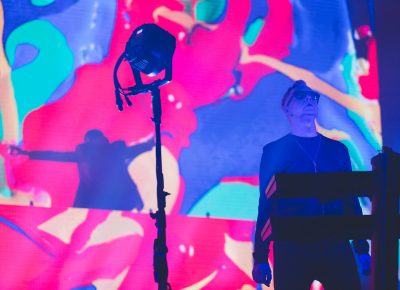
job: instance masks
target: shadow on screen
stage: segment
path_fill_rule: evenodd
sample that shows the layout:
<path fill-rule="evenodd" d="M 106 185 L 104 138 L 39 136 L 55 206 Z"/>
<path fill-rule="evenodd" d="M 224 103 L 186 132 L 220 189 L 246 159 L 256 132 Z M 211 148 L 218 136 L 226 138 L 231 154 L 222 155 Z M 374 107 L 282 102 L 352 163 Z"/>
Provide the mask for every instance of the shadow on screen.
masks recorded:
<path fill-rule="evenodd" d="M 26 155 L 32 160 L 45 160 L 59 162 L 69 162 L 77 164 L 79 176 L 79 184 L 72 207 L 118 210 L 136 210 L 140 211 L 144 205 L 137 188 L 128 171 L 128 166 L 133 159 L 142 153 L 151 150 L 154 145 L 154 141 L 152 138 L 144 143 L 136 144 L 132 146 L 127 146 L 125 142 L 121 140 L 110 142 L 104 134 L 98 129 L 88 130 L 84 137 L 84 142 L 77 145 L 75 151 L 66 152 L 56 151 L 27 151 L 15 146 L 10 146 L 10 151 L 11 155 Z"/>

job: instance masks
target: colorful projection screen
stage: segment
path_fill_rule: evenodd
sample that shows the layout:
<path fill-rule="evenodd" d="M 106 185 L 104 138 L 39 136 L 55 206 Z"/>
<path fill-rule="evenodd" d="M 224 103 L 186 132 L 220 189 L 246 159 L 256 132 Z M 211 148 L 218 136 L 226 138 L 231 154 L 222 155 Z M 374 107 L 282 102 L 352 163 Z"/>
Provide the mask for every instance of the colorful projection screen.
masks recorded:
<path fill-rule="evenodd" d="M 382 144 L 375 40 L 373 28 L 364 8 L 350 5 L 344 0 L 319 1 L 311 0 L 179 0 L 118 0 L 2 0 L 0 8 L 0 108 L 1 112 L 0 181 L 0 228 L 3 236 L 0 242 L 1 289 L 156 289 L 152 271 L 152 242 L 157 232 L 148 212 L 157 210 L 156 193 L 154 131 L 150 93 L 131 96 L 132 106 L 119 113 L 115 104 L 113 69 L 133 30 L 144 23 L 155 23 L 175 36 L 177 45 L 173 59 L 173 77 L 171 82 L 161 88 L 162 118 L 161 134 L 165 190 L 170 194 L 167 198 L 167 235 L 170 281 L 174 289 L 256 289 L 251 277 L 253 237 L 258 203 L 258 171 L 263 145 L 289 133 L 289 127 L 280 107 L 281 96 L 294 80 L 302 79 L 321 94 L 317 127 L 321 134 L 344 143 L 349 148 L 353 170 L 370 170 L 370 161 Z M 128 63 L 124 63 L 118 75 L 123 86 L 132 86 L 134 82 Z M 361 200 L 364 210 L 369 212 L 369 201 Z"/>

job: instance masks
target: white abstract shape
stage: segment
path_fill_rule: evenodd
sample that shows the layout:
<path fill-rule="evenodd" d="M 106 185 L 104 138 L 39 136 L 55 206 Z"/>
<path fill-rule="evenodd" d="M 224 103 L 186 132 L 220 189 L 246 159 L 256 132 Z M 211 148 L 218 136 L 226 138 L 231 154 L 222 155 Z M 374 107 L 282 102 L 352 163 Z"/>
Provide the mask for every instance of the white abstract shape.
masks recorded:
<path fill-rule="evenodd" d="M 52 217 L 38 226 L 38 230 L 39 229 L 59 239 L 68 245 L 70 243 L 72 235 L 77 227 L 84 222 L 87 217 L 88 213 L 88 209 L 74 208 L 69 208 L 61 213 L 57 215 Z"/>
<path fill-rule="evenodd" d="M 322 288 L 322 284 L 317 280 L 314 280 L 310 288 L 310 290 L 320 290 Z"/>
<path fill-rule="evenodd" d="M 186 252 L 186 248 L 185 245 L 181 244 L 180 243 L 179 248 L 180 252 L 185 253 Z"/>
<path fill-rule="evenodd" d="M 253 286 L 248 284 L 244 284 L 239 290 L 255 290 L 257 289 Z M 269 289 L 272 290 L 274 289 Z"/>
<path fill-rule="evenodd" d="M 194 284 L 188 287 L 181 289 L 184 290 L 197 290 L 201 289 L 211 282 L 214 279 L 218 272 L 218 270 L 215 270 L 215 271 L 205 278 Z"/>
<path fill-rule="evenodd" d="M 98 290 L 118 290 L 127 275 L 129 271 L 130 267 L 126 267 L 115 279 L 99 279 L 94 281 L 93 284 L 96 288 Z"/>
<path fill-rule="evenodd" d="M 168 99 L 170 102 L 174 102 L 175 100 L 175 99 L 174 95 L 170 94 L 168 94 Z"/>
<path fill-rule="evenodd" d="M 156 183 L 155 164 L 155 147 L 153 150 L 142 153 L 131 162 L 128 169 L 131 177 L 137 186 L 139 192 L 144 203 L 144 208 L 142 212 L 148 212 L 152 209 L 157 209 Z M 170 212 L 177 198 L 179 190 L 180 179 L 178 163 L 174 156 L 166 147 L 162 146 L 162 156 L 164 180 L 164 190 L 170 194 L 166 199 L 166 213 Z"/>
<path fill-rule="evenodd" d="M 252 278 L 252 265 L 253 267 L 252 258 L 252 250 L 253 246 L 251 241 L 245 242 L 233 240 L 229 235 L 225 233 L 225 238 L 224 251 L 228 258 L 240 269 L 249 277 Z"/>
<path fill-rule="evenodd" d="M 89 239 L 83 247 L 78 252 L 78 254 L 93 246 L 109 242 L 116 239 L 133 235 L 138 235 L 142 237 L 144 235 L 144 231 L 142 227 L 139 223 L 132 219 L 127 217 L 122 216 L 122 212 L 112 210 L 105 221 L 97 225 L 97 226 L 92 232 Z"/>
<path fill-rule="evenodd" d="M 186 33 L 181 31 L 181 32 L 178 33 L 178 40 L 181 41 L 186 37 Z"/>
<path fill-rule="evenodd" d="M 6 193 L 10 192 L 10 196 L 5 196 L 3 191 L 0 195 L 0 204 L 15 205 L 33 206 L 44 207 L 51 207 L 51 197 L 49 193 L 43 190 L 37 188 L 25 186 L 16 188 L 9 190 L 8 187 L 3 186 L 2 189 L 7 190 Z"/>
<path fill-rule="evenodd" d="M 189 247 L 189 256 L 192 257 L 194 256 L 194 248 L 191 244 Z"/>

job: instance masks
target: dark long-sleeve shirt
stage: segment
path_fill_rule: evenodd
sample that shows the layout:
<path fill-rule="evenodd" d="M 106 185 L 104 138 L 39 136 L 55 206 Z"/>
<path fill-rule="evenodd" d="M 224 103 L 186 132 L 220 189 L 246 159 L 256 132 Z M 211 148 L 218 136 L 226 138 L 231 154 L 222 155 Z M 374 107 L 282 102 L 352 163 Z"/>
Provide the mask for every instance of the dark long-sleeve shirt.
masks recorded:
<path fill-rule="evenodd" d="M 347 172 L 352 170 L 349 154 L 347 149 L 342 143 L 327 138 L 319 134 L 315 137 L 300 137 L 289 134 L 264 146 L 260 167 L 260 193 L 257 222 L 256 226 L 254 256 L 255 262 L 266 262 L 268 258 L 270 238 L 266 233 L 270 230 L 269 218 L 271 214 L 282 215 L 300 215 L 305 216 L 328 215 L 362 215 L 362 211 L 357 198 L 324 201 L 316 198 L 302 198 L 286 200 L 285 199 L 273 200 L 266 196 L 265 191 L 272 176 L 278 173 L 332 172 Z"/>

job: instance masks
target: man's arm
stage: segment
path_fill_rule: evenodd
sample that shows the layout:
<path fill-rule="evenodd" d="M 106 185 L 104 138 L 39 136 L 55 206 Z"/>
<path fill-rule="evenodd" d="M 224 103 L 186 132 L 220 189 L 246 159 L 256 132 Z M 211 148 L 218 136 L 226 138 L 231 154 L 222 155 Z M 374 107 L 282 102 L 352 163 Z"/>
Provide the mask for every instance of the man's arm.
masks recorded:
<path fill-rule="evenodd" d="M 132 146 L 127 147 L 127 158 L 132 159 L 144 152 L 152 150 L 153 146 L 154 148 L 155 143 L 153 138 L 150 138 L 150 139 L 143 143 L 136 144 Z"/>
<path fill-rule="evenodd" d="M 252 272 L 254 281 L 258 283 L 263 283 L 268 286 L 272 279 L 272 275 L 268 260 L 270 242 L 271 230 L 269 219 L 271 208 L 271 202 L 267 197 L 265 191 L 270 180 L 274 173 L 272 157 L 267 147 L 264 147 L 263 154 L 261 160 L 259 178 L 260 176 L 260 195 L 259 200 L 258 213 L 254 243 L 255 243 L 253 255 L 254 261 L 253 272 Z"/>

